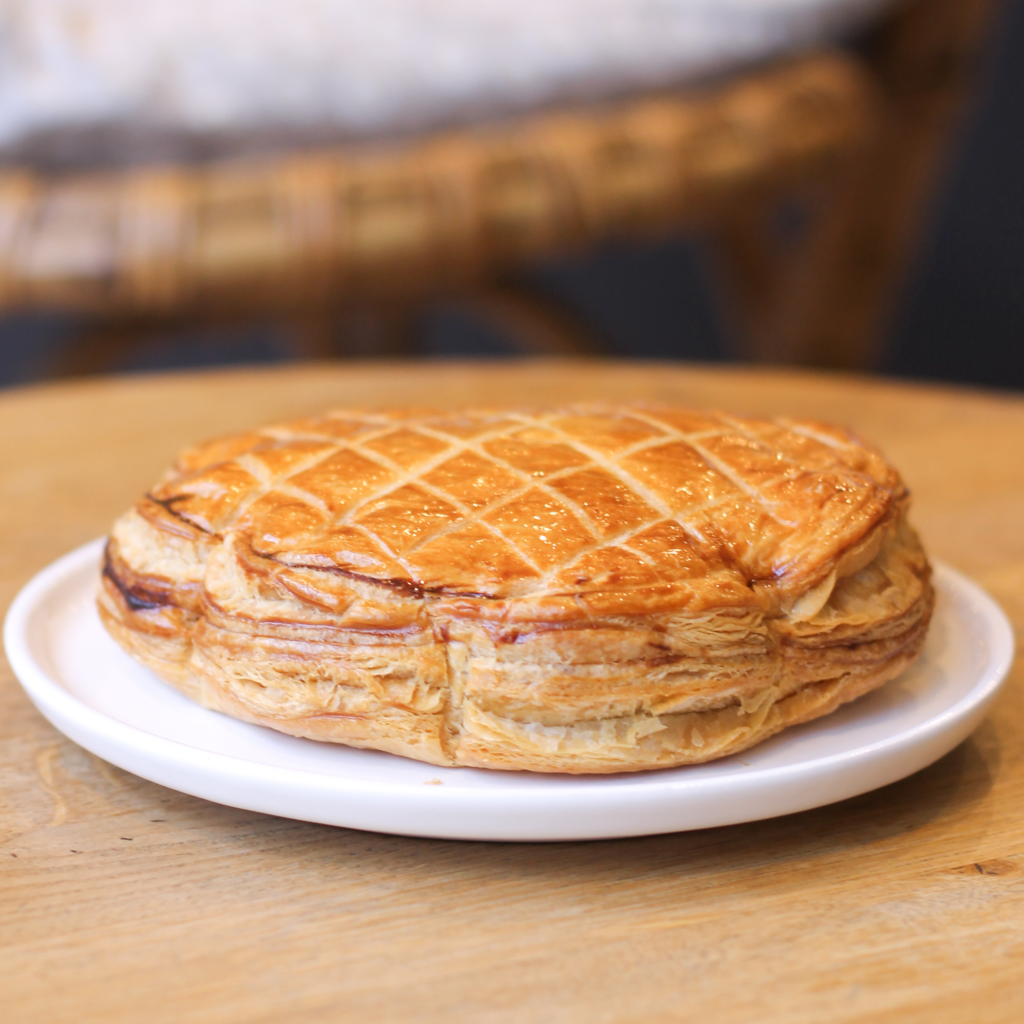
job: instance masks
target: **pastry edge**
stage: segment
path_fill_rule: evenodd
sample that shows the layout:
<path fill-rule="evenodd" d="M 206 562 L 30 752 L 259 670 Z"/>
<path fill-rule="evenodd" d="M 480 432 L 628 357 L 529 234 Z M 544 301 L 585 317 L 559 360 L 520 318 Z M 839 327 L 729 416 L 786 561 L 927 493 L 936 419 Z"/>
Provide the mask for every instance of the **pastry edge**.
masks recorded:
<path fill-rule="evenodd" d="M 923 647 L 934 603 L 934 592 L 929 582 L 924 596 L 925 606 L 910 631 L 894 640 L 896 649 L 881 661 L 834 677 L 808 681 L 790 688 L 773 683 L 754 693 L 748 702 L 754 709 L 745 712 L 743 704 L 657 716 L 646 714 L 594 720 L 561 729 L 563 741 L 569 730 L 585 725 L 605 740 L 591 752 L 574 745 L 560 751 L 558 731 L 539 734 L 548 741 L 549 751 L 531 750 L 511 739 L 517 732 L 529 736 L 531 723 L 514 723 L 465 704 L 460 710 L 461 727 L 454 737 L 446 713 L 424 713 L 394 708 L 367 714 L 319 714 L 286 718 L 259 714 L 216 680 L 216 672 L 197 672 L 191 641 L 181 634 L 162 636 L 140 632 L 125 624 L 117 590 L 110 585 L 100 589 L 99 610 L 105 627 L 129 653 L 167 683 L 206 708 L 293 736 L 388 752 L 439 766 L 577 774 L 610 774 L 698 764 L 743 752 L 786 729 L 827 715 L 892 680 L 917 660 Z M 673 735 L 681 735 L 682 742 L 666 743 Z M 707 740 L 724 729 L 725 736 Z"/>

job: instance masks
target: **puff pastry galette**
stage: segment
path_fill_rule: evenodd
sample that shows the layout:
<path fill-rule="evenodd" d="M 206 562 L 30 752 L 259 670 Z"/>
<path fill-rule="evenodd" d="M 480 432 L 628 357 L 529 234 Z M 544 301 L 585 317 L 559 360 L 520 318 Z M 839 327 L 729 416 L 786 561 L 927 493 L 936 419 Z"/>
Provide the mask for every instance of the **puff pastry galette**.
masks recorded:
<path fill-rule="evenodd" d="M 299 736 L 388 751 L 436 764 L 575 773 L 608 773 L 701 762 L 740 751 L 787 727 L 828 713 L 899 674 L 920 652 L 934 601 L 927 558 L 906 518 L 909 497 L 897 473 L 881 456 L 839 428 L 789 419 L 759 420 L 651 407 L 587 407 L 548 411 L 336 412 L 209 443 L 187 452 L 163 481 L 116 522 L 108 544 L 98 607 L 106 627 L 128 652 L 207 708 Z"/>

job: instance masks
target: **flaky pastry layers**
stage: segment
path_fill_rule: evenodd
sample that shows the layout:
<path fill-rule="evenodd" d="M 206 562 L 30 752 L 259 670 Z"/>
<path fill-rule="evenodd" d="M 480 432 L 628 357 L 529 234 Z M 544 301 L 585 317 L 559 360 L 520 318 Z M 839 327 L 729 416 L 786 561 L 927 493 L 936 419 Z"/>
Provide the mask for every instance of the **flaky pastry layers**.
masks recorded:
<path fill-rule="evenodd" d="M 933 602 L 928 562 L 906 518 L 908 495 L 897 473 L 874 451 L 836 427 L 790 419 L 758 420 L 664 408 L 630 406 L 529 411 L 332 413 L 209 443 L 186 452 L 171 472 L 115 524 L 108 545 L 98 609 L 108 630 L 131 654 L 201 705 L 294 735 L 388 751 L 436 764 L 579 773 L 630 771 L 705 761 L 744 749 L 784 728 L 830 712 L 900 673 L 922 648 Z"/>

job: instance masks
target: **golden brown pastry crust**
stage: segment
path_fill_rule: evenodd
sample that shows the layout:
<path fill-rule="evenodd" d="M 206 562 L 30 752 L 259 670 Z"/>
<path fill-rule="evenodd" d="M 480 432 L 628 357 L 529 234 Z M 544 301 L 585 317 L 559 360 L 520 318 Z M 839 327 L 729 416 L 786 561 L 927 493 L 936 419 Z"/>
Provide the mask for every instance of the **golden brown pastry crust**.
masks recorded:
<path fill-rule="evenodd" d="M 108 630 L 132 655 L 204 706 L 299 736 L 385 750 L 437 764 L 582 773 L 626 771 L 705 761 L 744 749 L 786 727 L 827 713 L 897 675 L 921 650 L 933 602 L 928 562 L 906 518 L 908 496 L 895 469 L 847 432 L 815 422 L 751 419 L 654 407 L 602 407 L 536 411 L 334 413 L 210 443 L 187 452 L 160 484 L 115 524 L 108 546 L 98 607 Z"/>

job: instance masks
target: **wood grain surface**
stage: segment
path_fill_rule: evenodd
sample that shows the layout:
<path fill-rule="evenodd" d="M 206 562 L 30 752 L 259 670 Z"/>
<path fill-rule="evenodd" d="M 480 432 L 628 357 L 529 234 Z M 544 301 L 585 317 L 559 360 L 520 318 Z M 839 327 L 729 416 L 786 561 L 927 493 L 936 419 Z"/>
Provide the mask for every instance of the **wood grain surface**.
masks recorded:
<path fill-rule="evenodd" d="M 706 831 L 620 841 L 539 845 L 483 844 L 402 838 L 329 828 L 228 809 L 161 788 L 108 765 L 61 737 L 36 713 L 4 663 L 0 677 L 0 1016 L 6 1022 L 233 1022 L 615 1022 L 1010 1022 L 1024 1019 L 1024 673 L 1019 660 L 1004 695 L 977 734 L 932 767 L 891 787 L 833 806 L 776 820 Z M 0 396 L 0 597 L 4 608 L 29 576 L 72 547 L 99 535 L 184 445 L 212 434 L 334 405 L 544 403 L 591 398 L 654 399 L 747 412 L 809 415 L 850 424 L 883 447 L 914 489 L 915 517 L 932 554 L 971 574 L 1004 605 L 1019 634 L 1024 624 L 1024 399 L 969 391 L 782 372 L 595 363 L 508 365 L 341 365 L 99 380 L 10 391 Z"/>

